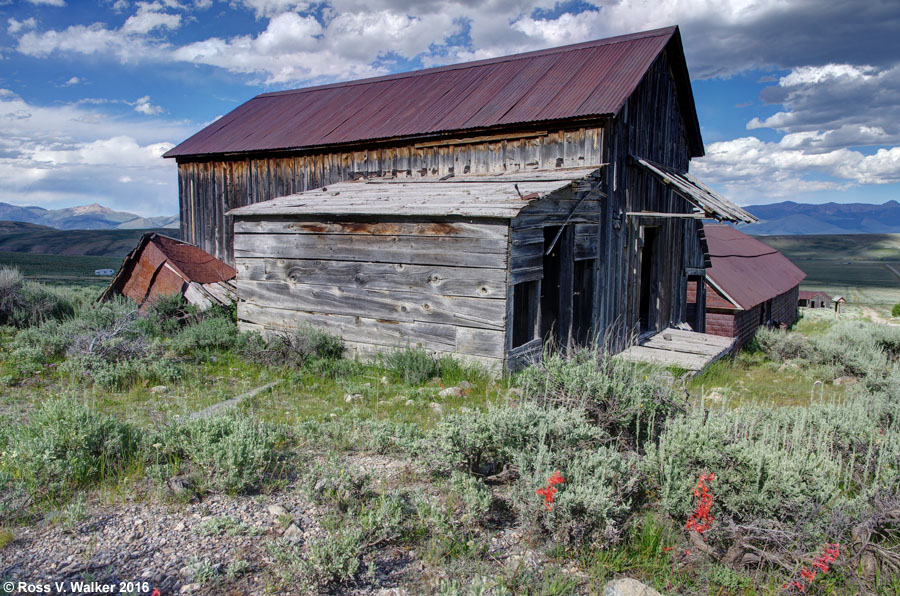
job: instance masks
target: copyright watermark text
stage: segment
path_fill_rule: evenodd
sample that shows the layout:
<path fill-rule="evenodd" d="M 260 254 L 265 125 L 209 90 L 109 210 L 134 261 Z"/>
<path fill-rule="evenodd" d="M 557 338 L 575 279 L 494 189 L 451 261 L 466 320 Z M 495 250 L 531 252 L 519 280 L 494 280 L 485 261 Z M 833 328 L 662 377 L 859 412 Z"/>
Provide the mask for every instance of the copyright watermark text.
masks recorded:
<path fill-rule="evenodd" d="M 159 590 L 152 588 L 149 582 L 143 582 L 125 581 L 109 583 L 101 582 L 68 581 L 44 583 L 15 581 L 3 581 L 2 586 L 3 593 L 10 594 L 144 594 L 151 596 L 160 596 Z"/>

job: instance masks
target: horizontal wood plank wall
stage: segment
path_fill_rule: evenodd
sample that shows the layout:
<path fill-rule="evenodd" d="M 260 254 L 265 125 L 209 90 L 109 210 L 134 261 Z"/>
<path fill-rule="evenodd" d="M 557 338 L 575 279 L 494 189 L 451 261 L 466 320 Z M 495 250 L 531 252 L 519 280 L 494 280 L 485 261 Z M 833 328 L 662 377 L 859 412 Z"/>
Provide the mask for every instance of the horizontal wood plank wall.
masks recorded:
<path fill-rule="evenodd" d="M 238 318 L 244 328 L 274 331 L 290 330 L 308 322 L 340 335 L 353 353 L 367 357 L 379 351 L 410 345 L 438 353 L 458 355 L 495 369 L 502 368 L 505 355 L 507 270 L 509 237 L 507 220 L 460 218 L 425 221 L 405 218 L 401 221 L 375 218 L 342 220 L 245 217 L 235 221 L 234 251 L 238 278 Z"/>
<path fill-rule="evenodd" d="M 629 156 L 635 155 L 684 171 L 688 168 L 690 155 L 683 122 L 679 112 L 674 84 L 665 54 L 661 54 L 605 134 L 607 151 L 608 195 L 600 227 L 600 261 L 598 288 L 598 329 L 603 332 L 602 341 L 614 352 L 628 346 L 639 330 L 640 283 L 642 234 L 641 223 L 658 226 L 653 282 L 657 300 L 651 303 L 651 314 L 657 331 L 686 319 L 686 266 L 697 266 L 699 260 L 696 222 L 683 218 L 666 218 L 650 221 L 626 216 L 626 212 L 690 213 L 691 206 L 644 171 L 629 164 Z"/>
<path fill-rule="evenodd" d="M 451 139 L 444 144 L 430 143 L 344 152 L 284 155 L 268 157 L 237 157 L 215 161 L 178 161 L 181 237 L 231 264 L 234 260 L 231 217 L 224 214 L 231 209 L 362 176 L 395 175 L 399 177 L 441 177 L 451 173 L 491 173 L 599 165 L 602 161 L 602 128 L 578 128 L 570 130 L 514 135 L 497 135 L 489 140 L 482 137 L 469 142 L 464 139 Z"/>

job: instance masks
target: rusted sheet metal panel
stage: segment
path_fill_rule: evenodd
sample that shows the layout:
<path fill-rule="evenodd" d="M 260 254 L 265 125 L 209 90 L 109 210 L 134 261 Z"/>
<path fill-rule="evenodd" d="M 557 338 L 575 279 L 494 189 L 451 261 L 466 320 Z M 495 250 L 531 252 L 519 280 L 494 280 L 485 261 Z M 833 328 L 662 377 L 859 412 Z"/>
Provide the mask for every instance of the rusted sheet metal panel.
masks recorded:
<path fill-rule="evenodd" d="M 707 278 L 743 309 L 748 310 L 765 301 L 771 299 L 797 287 L 806 275 L 782 254 L 773 248 L 729 226 L 717 224 L 704 226 L 709 248 L 712 266 L 707 269 Z"/>
<path fill-rule="evenodd" d="M 678 85 L 680 101 L 691 104 L 680 106 L 694 155 L 702 155 L 702 145 L 677 27 L 662 29 L 545 50 L 358 81 L 263 94 L 252 99 L 166 153 L 165 157 L 179 157 L 310 148 L 375 140 L 417 137 L 579 118 L 605 117 L 617 114 L 661 52 L 671 53 Z"/>
<path fill-rule="evenodd" d="M 155 233 L 148 233 L 143 236 L 136 247 L 126 258 L 116 276 L 100 298 L 101 302 L 115 295 L 124 295 L 143 306 L 158 297 L 183 292 L 193 283 L 199 293 L 204 295 L 208 305 L 213 302 L 222 303 L 221 297 L 228 293 L 228 281 L 236 278 L 236 270 L 197 247 L 172 238 Z M 216 286 L 211 292 L 207 290 L 208 286 Z"/>

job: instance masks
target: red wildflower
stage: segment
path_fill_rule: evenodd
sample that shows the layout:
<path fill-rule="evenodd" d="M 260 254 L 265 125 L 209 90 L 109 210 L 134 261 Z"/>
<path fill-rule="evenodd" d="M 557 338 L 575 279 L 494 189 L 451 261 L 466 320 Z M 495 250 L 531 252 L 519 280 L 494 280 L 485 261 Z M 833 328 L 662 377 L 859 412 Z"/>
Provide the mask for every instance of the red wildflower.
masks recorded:
<path fill-rule="evenodd" d="M 548 511 L 552 510 L 553 505 L 557 491 L 555 485 L 564 483 L 565 481 L 558 469 L 547 480 L 546 486 L 536 491 L 537 494 L 544 497 L 546 507 Z"/>
<path fill-rule="evenodd" d="M 808 587 L 810 587 L 818 575 L 819 571 L 824 574 L 829 571 L 831 563 L 838 559 L 840 555 L 840 544 L 829 543 L 825 547 L 822 553 L 815 557 L 812 565 L 815 569 L 804 567 L 800 569 L 800 579 L 795 579 L 791 581 L 789 585 L 782 586 L 784 589 L 793 588 L 800 592 L 805 592 Z"/>
<path fill-rule="evenodd" d="M 686 524 L 685 528 L 702 534 L 709 529 L 714 518 L 709 514 L 714 501 L 714 495 L 710 493 L 707 483 L 715 480 L 715 474 L 704 474 L 699 475 L 697 483 L 692 492 L 695 497 L 699 498 L 699 502 L 694 512 L 691 516 Z"/>

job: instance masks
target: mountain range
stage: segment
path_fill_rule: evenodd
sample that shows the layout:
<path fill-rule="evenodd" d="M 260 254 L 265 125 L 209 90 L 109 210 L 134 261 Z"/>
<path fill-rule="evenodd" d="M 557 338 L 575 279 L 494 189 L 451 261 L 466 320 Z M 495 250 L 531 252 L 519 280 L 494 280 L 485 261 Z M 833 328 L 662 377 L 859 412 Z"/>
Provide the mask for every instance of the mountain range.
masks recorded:
<path fill-rule="evenodd" d="M 790 201 L 763 205 L 752 205 L 744 208 L 760 219 L 760 223 L 740 226 L 741 231 L 753 235 L 872 234 L 891 233 L 900 233 L 900 203 L 892 199 L 882 204 L 848 203 L 803 204 Z M 168 216 L 142 217 L 132 213 L 116 211 L 98 204 L 50 210 L 35 206 L 17 206 L 0 202 L 0 220 L 30 223 L 63 230 L 90 230 L 171 229 L 180 227 L 178 215 Z"/>
<path fill-rule="evenodd" d="M 58 209 L 47 209 L 35 206 L 18 206 L 0 202 L 0 220 L 23 222 L 51 227 L 63 230 L 89 230 L 175 228 L 179 228 L 179 219 L 178 215 L 170 216 L 143 217 L 132 213 L 116 211 L 96 203 L 89 205 Z"/>
<path fill-rule="evenodd" d="M 759 219 L 761 223 L 740 226 L 741 231 L 753 235 L 807 235 L 900 233 L 900 203 L 892 199 L 882 204 L 848 203 L 802 204 L 790 201 L 772 204 L 743 207 Z"/>

